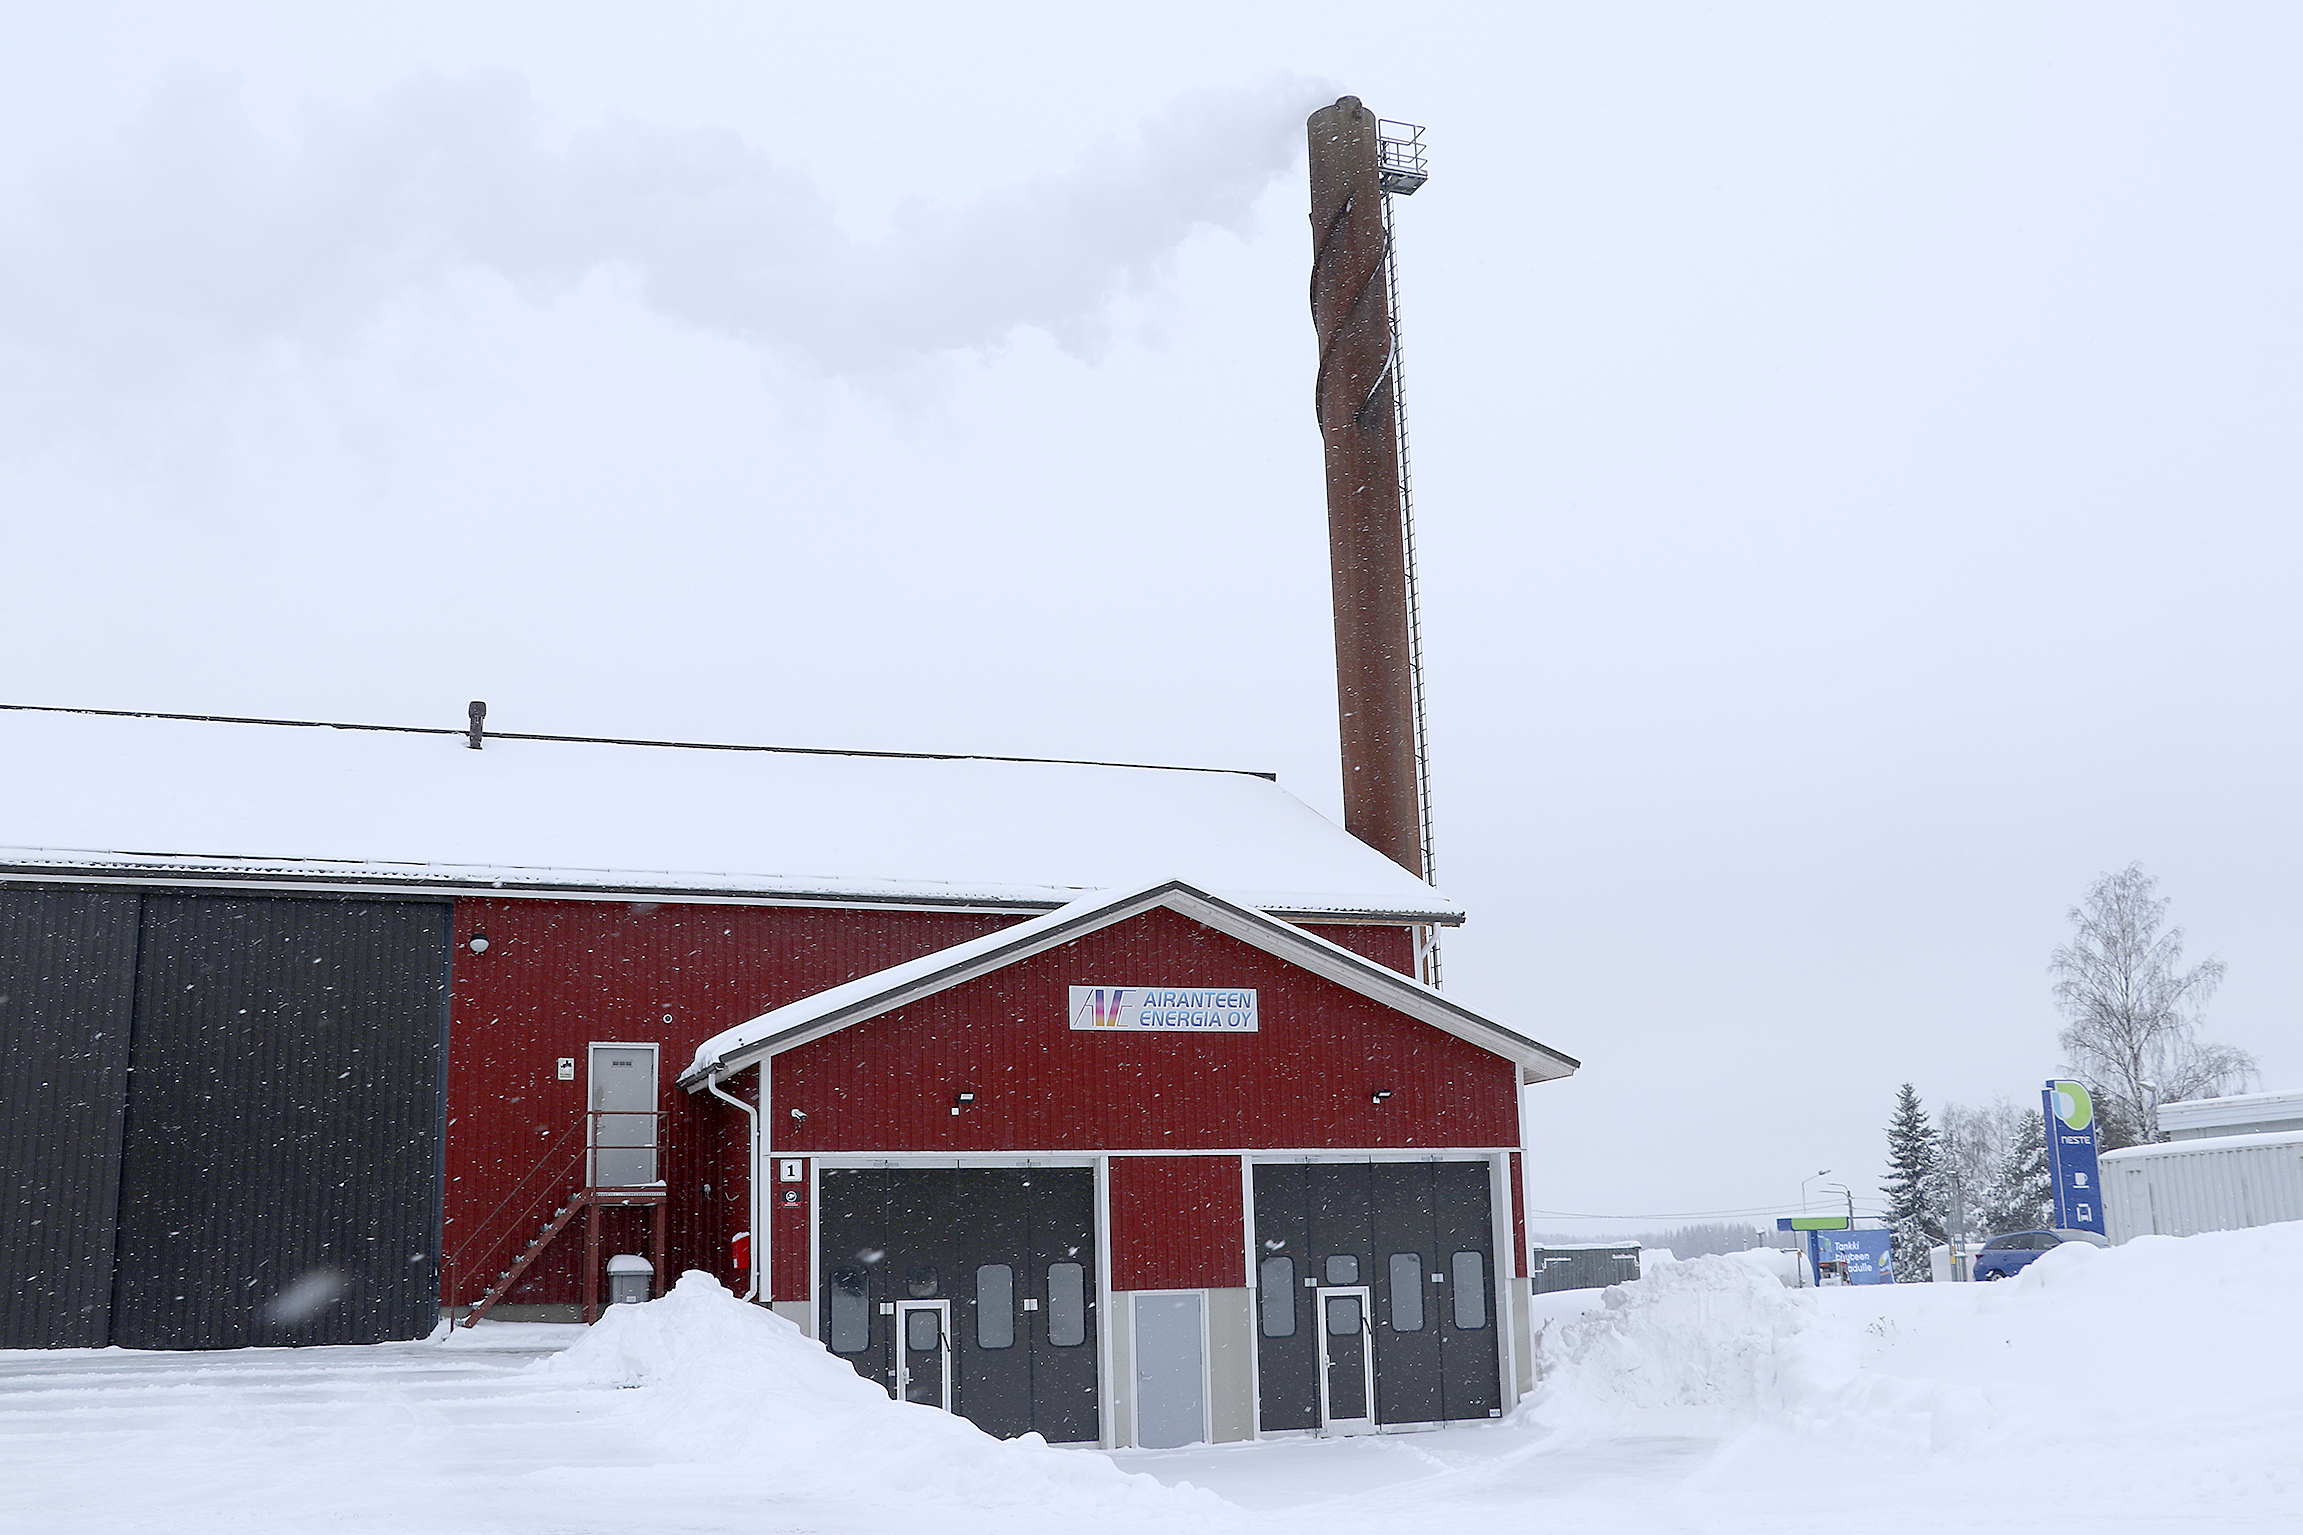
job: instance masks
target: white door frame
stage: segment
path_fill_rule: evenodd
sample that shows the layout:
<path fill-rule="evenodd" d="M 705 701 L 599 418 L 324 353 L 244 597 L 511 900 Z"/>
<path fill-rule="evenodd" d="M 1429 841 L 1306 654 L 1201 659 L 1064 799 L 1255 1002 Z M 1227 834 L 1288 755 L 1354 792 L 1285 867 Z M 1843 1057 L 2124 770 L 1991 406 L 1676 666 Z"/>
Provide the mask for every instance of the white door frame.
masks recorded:
<path fill-rule="evenodd" d="M 900 1402 L 907 1401 L 910 1378 L 908 1330 L 908 1317 L 913 1312 L 932 1311 L 939 1316 L 939 1338 L 940 1402 L 941 1410 L 953 1412 L 952 1387 L 954 1341 L 951 1329 L 951 1301 L 947 1298 L 934 1299 L 900 1299 L 895 1302 L 894 1399 Z"/>
<path fill-rule="evenodd" d="M 1320 1392 L 1320 1431 L 1324 1434 L 1345 1435 L 1375 1432 L 1374 1340 L 1372 1326 L 1372 1285 L 1338 1286 L 1315 1286 L 1315 1324 L 1319 1341 Z M 1359 1301 L 1363 1386 L 1364 1418 L 1338 1419 L 1332 1414 L 1329 1395 L 1329 1382 L 1331 1366 L 1327 1307 L 1330 1297 L 1355 1296 Z"/>

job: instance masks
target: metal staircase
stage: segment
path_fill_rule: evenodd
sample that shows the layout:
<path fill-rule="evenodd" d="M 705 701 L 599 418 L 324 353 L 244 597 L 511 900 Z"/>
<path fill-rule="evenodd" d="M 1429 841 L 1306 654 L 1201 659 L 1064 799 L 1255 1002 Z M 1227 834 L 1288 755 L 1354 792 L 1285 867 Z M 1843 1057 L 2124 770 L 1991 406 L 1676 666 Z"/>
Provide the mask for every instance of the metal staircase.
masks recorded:
<path fill-rule="evenodd" d="M 470 1328 L 505 1298 L 580 1213 L 584 1221 L 582 1316 L 587 1325 L 598 1318 L 602 1210 L 639 1207 L 652 1209 L 650 1255 L 655 1272 L 653 1293 L 661 1294 L 666 1275 L 668 1190 L 662 1182 L 603 1186 L 594 1182 L 600 1113 L 592 1113 L 568 1128 L 462 1243 L 443 1256 L 451 1319 L 457 1304 L 458 1275 L 472 1260 L 493 1257 L 525 1227 L 535 1234 L 505 1261 L 456 1324 Z M 637 1116 L 621 1110 L 614 1117 L 623 1121 Z M 576 1133 L 589 1127 L 593 1132 L 579 1141 Z"/>

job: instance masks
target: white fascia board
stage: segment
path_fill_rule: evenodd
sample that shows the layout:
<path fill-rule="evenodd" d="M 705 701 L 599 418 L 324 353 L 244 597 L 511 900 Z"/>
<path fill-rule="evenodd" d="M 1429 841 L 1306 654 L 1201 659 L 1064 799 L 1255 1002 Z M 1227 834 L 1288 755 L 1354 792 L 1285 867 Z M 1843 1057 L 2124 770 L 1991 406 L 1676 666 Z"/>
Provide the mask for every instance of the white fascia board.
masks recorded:
<path fill-rule="evenodd" d="M 1048 886 L 943 886 L 901 881 L 805 880 L 756 875 L 642 870 L 605 870 L 249 859 L 207 855 L 112 853 L 0 848 L 0 881 L 249 890 L 318 890 L 333 893 L 421 891 L 444 897 L 468 895 L 508 898 L 627 901 L 638 899 L 670 904 L 729 904 L 929 911 L 1050 913 L 1077 902 L 1085 892 Z M 1377 900 L 1338 900 L 1332 895 L 1242 891 L 1240 899 L 1293 920 L 1363 925 L 1459 927 L 1465 915 L 1440 899 L 1428 908 L 1392 909 Z"/>
<path fill-rule="evenodd" d="M 1006 930 L 879 972 L 770 1012 L 704 1042 L 680 1083 L 690 1091 L 765 1059 L 1161 906 L 1171 910 L 1519 1065 L 1522 1085 L 1570 1075 L 1581 1063 L 1459 1006 L 1430 988 L 1327 940 L 1177 880 L 1061 909 Z"/>

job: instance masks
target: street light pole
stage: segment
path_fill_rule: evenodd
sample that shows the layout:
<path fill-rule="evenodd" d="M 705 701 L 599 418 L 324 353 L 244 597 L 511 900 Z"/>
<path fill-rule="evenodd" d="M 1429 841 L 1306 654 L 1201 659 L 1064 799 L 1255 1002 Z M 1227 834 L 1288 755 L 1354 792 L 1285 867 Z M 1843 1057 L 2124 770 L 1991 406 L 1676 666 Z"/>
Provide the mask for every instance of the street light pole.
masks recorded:
<path fill-rule="evenodd" d="M 1808 1213 L 1809 1209 L 1807 1191 L 1807 1186 L 1815 1179 L 1830 1175 L 1830 1169 L 1817 1170 L 1811 1177 L 1801 1180 L 1802 1215 Z"/>

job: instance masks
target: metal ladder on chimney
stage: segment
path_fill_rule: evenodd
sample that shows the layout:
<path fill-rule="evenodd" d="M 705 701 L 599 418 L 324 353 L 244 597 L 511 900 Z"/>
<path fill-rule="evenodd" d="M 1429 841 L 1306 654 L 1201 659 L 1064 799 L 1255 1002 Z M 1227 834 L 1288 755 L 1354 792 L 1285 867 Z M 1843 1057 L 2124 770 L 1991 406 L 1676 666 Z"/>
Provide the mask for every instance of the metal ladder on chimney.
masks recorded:
<path fill-rule="evenodd" d="M 1408 420 L 1405 397 L 1399 279 L 1393 204 L 1394 196 L 1411 195 L 1427 180 L 1421 127 L 1383 120 L 1379 122 L 1379 152 L 1383 169 L 1382 215 L 1391 340 L 1390 366 L 1397 440 L 1407 607 L 1408 642 L 1423 879 L 1436 884 L 1432 796 Z M 1421 979 L 1436 989 L 1442 981 L 1437 930 L 1431 930 L 1419 946 Z"/>

